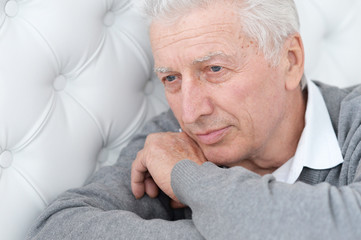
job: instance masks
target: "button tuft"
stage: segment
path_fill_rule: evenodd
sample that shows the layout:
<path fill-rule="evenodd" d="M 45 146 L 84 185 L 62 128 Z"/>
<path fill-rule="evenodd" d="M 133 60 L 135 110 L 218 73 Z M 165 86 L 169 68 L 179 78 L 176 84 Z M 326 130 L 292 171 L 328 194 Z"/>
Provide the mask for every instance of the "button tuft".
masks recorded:
<path fill-rule="evenodd" d="M 12 165 L 13 161 L 13 157 L 12 153 L 8 151 L 5 151 L 0 154 L 0 167 L 4 169 L 8 168 Z"/>
<path fill-rule="evenodd" d="M 113 25 L 115 21 L 115 14 L 112 12 L 107 12 L 104 17 L 103 22 L 105 26 L 109 27 Z"/>
<path fill-rule="evenodd" d="M 17 14 L 19 9 L 18 8 L 18 4 L 15 0 L 11 0 L 7 2 L 5 6 L 5 14 L 9 17 L 15 17 Z"/>
<path fill-rule="evenodd" d="M 57 77 L 54 81 L 53 86 L 56 91 L 61 91 L 65 89 L 67 82 L 67 78 L 66 80 L 65 76 L 61 75 Z"/>

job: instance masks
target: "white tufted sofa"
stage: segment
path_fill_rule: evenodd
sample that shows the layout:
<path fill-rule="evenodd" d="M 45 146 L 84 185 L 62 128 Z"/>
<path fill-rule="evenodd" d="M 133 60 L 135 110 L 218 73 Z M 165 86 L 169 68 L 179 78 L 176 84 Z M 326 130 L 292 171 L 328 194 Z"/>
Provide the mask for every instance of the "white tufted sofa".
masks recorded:
<path fill-rule="evenodd" d="M 129 0 L 0 0 L 0 240 L 23 239 L 28 226 L 46 205 L 64 190 L 82 185 L 88 176 L 100 165 L 111 163 L 115 161 L 120 150 L 129 139 L 144 123 L 148 119 L 166 108 L 160 83 L 152 78 L 152 59 L 146 27 L 132 8 Z"/>
<path fill-rule="evenodd" d="M 117 158 L 118 153 L 146 120 L 167 108 L 161 84 L 154 77 L 152 71 L 152 59 L 146 27 L 129 0 L 0 0 L 0 240 L 14 240 L 23 239 L 29 226 L 46 205 L 60 193 L 70 188 L 81 186 L 89 175 L 100 166 L 113 163 Z M 361 82 L 360 59 L 361 19 L 358 13 L 361 9 L 361 0 L 298 0 L 297 4 L 299 9 L 307 54 L 306 71 L 310 77 L 342 86 L 346 86 Z"/>
<path fill-rule="evenodd" d="M 361 0 L 295 0 L 299 13 L 302 34 L 304 42 L 306 55 L 305 68 L 308 78 L 315 79 L 337 86 L 344 87 L 361 83 Z"/>

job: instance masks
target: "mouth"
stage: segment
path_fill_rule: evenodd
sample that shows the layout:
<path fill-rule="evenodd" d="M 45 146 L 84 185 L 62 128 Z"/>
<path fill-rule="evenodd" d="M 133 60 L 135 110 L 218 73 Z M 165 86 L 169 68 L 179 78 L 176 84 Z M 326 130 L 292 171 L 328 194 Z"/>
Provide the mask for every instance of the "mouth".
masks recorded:
<path fill-rule="evenodd" d="M 230 126 L 229 126 L 227 127 L 226 127 L 214 130 L 206 131 L 208 132 L 204 133 L 195 134 L 198 140 L 198 142 L 206 145 L 210 145 L 215 144 L 223 139 L 224 136 L 226 135 L 230 128 Z"/>

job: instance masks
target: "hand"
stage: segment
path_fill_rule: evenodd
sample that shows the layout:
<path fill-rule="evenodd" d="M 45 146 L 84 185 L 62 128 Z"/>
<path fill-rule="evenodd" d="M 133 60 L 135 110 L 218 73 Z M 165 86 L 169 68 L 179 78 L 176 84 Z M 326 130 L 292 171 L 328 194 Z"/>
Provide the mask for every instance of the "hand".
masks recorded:
<path fill-rule="evenodd" d="M 166 133 L 158 133 L 150 134 L 147 138 L 144 147 L 138 154 L 132 165 L 131 176 L 131 185 L 134 196 L 138 199 L 142 197 L 145 193 L 152 198 L 157 197 L 159 192 L 159 188 L 172 199 L 175 201 L 171 205 L 180 207 L 178 199 L 175 196 L 171 187 L 171 172 L 176 163 L 185 159 L 191 160 L 199 164 L 203 164 L 206 160 L 202 151 L 196 143 L 185 133 L 176 133 L 168 132 Z"/>

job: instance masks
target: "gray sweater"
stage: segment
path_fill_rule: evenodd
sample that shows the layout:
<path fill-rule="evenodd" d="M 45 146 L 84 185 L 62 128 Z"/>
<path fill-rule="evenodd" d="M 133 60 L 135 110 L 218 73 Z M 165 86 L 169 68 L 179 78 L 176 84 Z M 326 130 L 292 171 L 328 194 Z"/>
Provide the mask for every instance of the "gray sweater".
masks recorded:
<path fill-rule="evenodd" d="M 182 210 L 174 210 L 169 207 L 169 198 L 163 194 L 154 200 L 146 196 L 136 201 L 131 192 L 130 183 L 130 172 L 131 164 L 137 153 L 143 146 L 146 137 L 150 132 L 169 131 L 178 131 L 178 123 L 170 111 L 157 117 L 147 124 L 141 134 L 137 135 L 122 152 L 117 163 L 113 166 L 102 168 L 90 178 L 84 187 L 67 191 L 56 199 L 42 214 L 29 232 L 29 239 L 182 239 L 330 239 L 361 239 L 361 168 L 359 163 L 361 159 L 361 86 L 347 89 L 340 89 L 317 83 L 321 90 L 328 108 L 344 159 L 344 163 L 331 169 L 323 170 L 304 169 L 296 183 L 291 185 L 275 181 L 272 175 L 260 176 L 241 167 L 235 167 L 227 169 L 220 168 L 211 163 L 205 163 L 200 166 L 188 160 L 180 161 L 172 171 L 172 187 L 178 199 L 190 207 Z"/>

